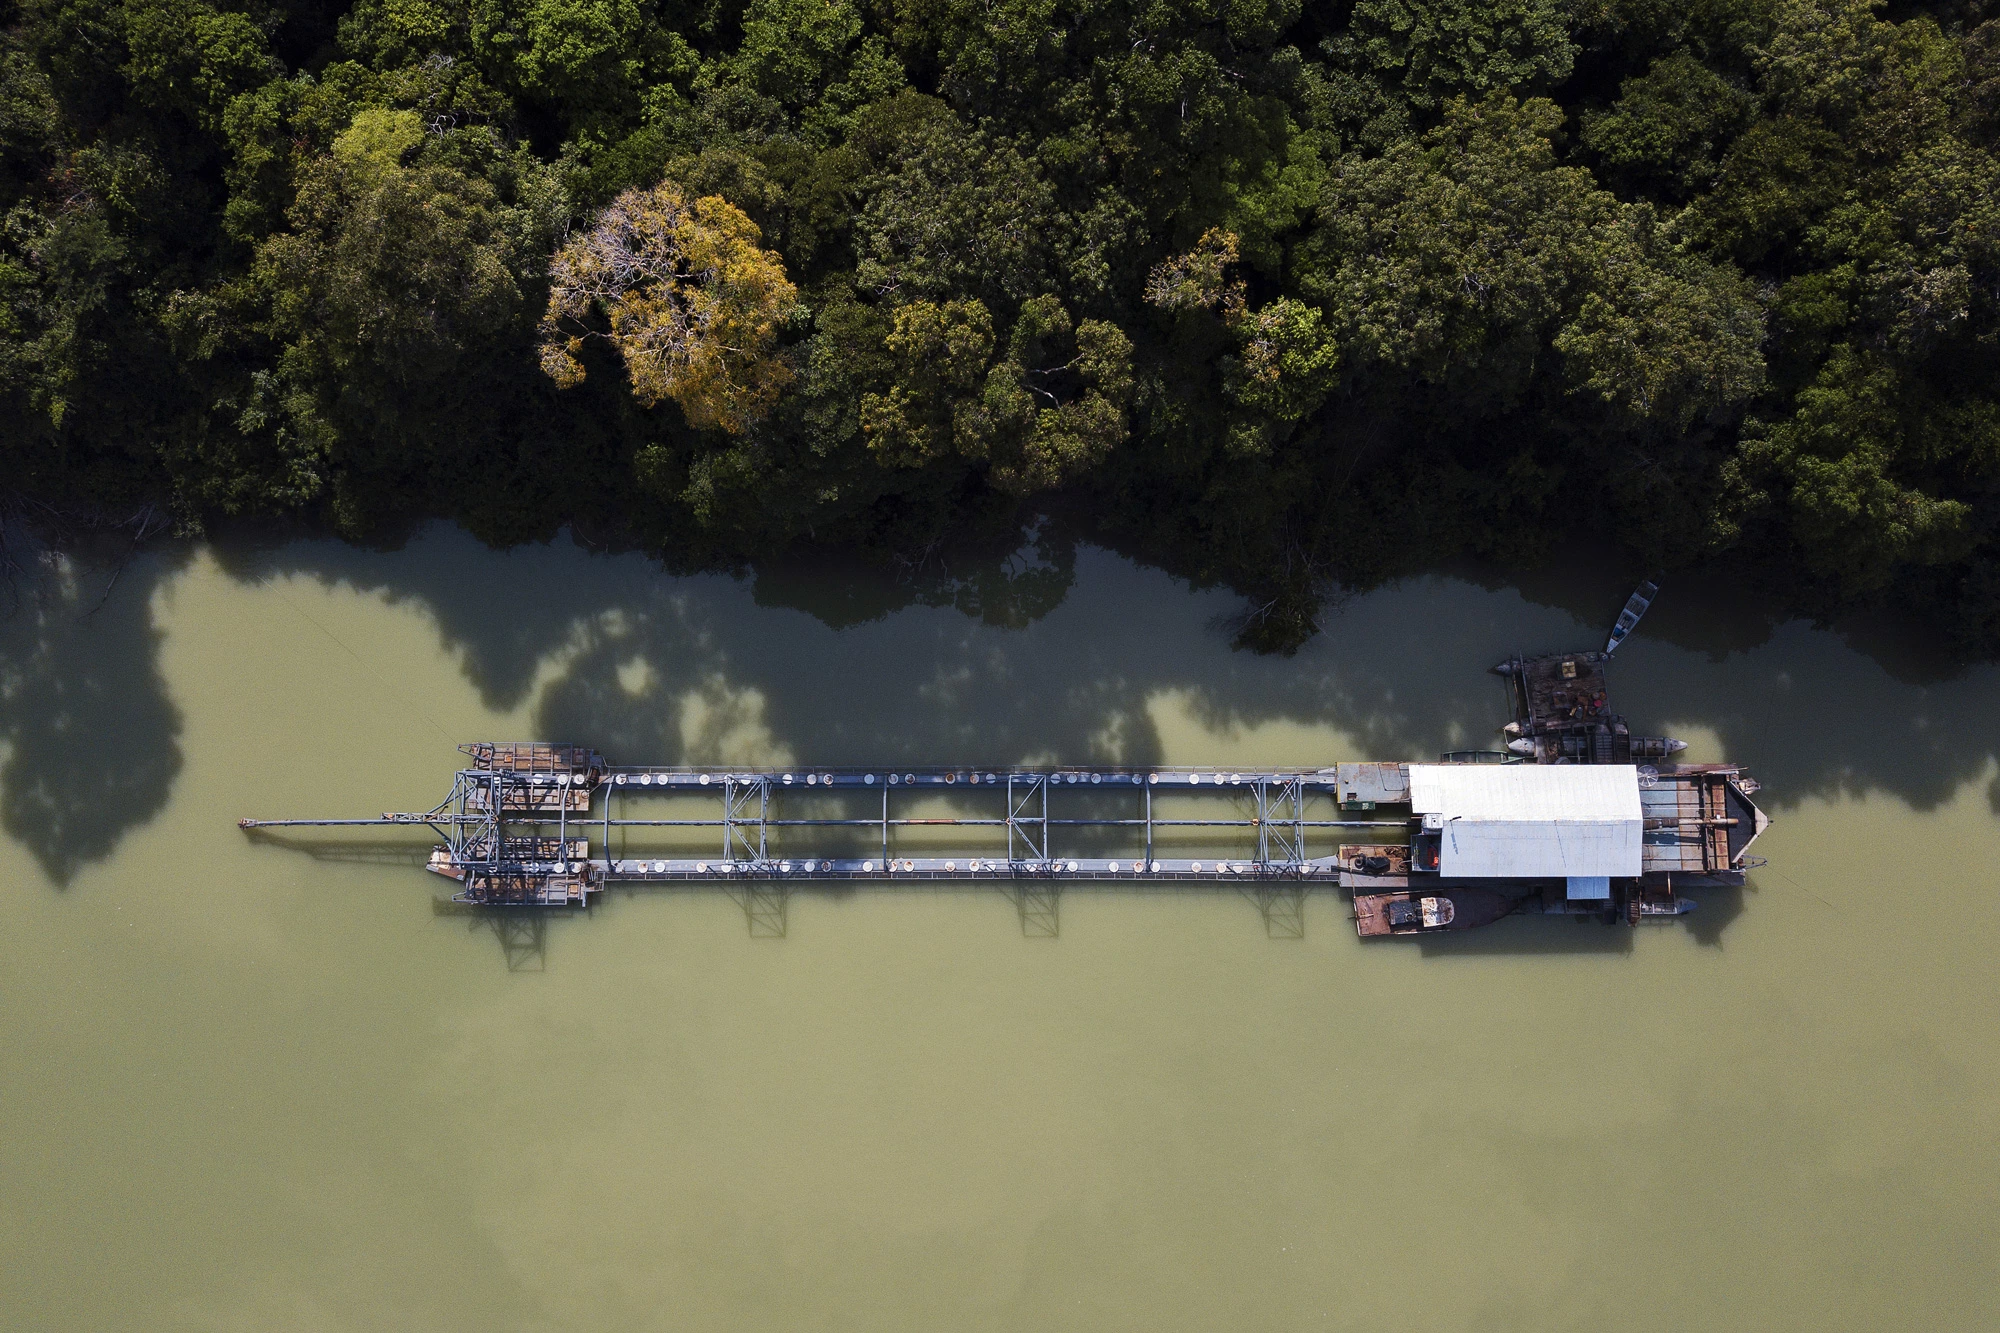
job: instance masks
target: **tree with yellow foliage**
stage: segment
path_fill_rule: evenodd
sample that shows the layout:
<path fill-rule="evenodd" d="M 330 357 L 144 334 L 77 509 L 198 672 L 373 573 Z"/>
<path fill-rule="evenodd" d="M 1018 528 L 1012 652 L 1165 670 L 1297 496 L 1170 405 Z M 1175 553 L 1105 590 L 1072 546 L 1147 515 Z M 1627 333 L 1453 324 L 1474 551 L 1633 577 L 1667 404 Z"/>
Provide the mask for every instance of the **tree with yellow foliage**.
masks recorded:
<path fill-rule="evenodd" d="M 578 354 L 586 337 L 607 337 L 625 360 L 635 398 L 649 407 L 668 397 L 679 403 L 691 427 L 740 434 L 765 414 L 792 378 L 792 370 L 773 349 L 783 326 L 797 308 L 796 292 L 778 255 L 760 247 L 761 231 L 743 212 L 717 195 L 690 200 L 675 182 L 664 181 L 648 190 L 625 190 L 589 230 L 563 246 L 552 261 L 549 306 L 541 324 L 541 365 L 561 387 L 572 387 L 586 377 Z M 602 314 L 608 333 L 592 316 Z"/>

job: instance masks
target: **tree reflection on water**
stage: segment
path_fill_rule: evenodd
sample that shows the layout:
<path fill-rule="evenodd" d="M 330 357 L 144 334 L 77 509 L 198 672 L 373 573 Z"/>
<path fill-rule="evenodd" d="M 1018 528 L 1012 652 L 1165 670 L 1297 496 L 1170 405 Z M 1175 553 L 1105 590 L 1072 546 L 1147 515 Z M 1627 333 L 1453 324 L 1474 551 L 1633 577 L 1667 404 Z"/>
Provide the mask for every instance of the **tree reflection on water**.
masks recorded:
<path fill-rule="evenodd" d="M 0 827 L 29 849 L 54 884 L 65 888 L 82 866 L 108 856 L 125 832 L 151 819 L 165 807 L 182 764 L 180 713 L 167 694 L 159 663 L 160 633 L 151 620 L 151 593 L 178 562 L 174 553 L 106 553 L 100 559 L 21 547 L 17 535 L 6 592 L 8 614 L 0 623 L 0 736 L 7 756 L 0 766 Z"/>
<path fill-rule="evenodd" d="M 390 552 L 320 541 L 219 544 L 224 570 L 246 583 L 293 575 L 422 607 L 488 706 L 505 711 L 527 702 L 544 738 L 588 742 L 620 762 L 1163 762 L 1158 705 L 1165 698 L 1215 732 L 1272 725 L 1332 727 L 1354 737 L 1359 757 L 1416 758 L 1489 742 L 1505 711 L 1490 665 L 1513 652 L 1597 646 L 1633 575 L 1604 560 L 1573 558 L 1538 574 L 1507 578 L 1468 569 L 1348 598 L 1318 638 L 1290 658 L 1259 657 L 1229 647 L 1235 600 L 1045 529 L 1018 553 L 933 557 L 917 567 L 883 570 L 806 557 L 771 562 L 738 576 L 666 577 L 642 554 L 598 554 L 570 542 L 497 552 L 441 526 Z M 1953 666 L 1921 651 L 1921 631 L 1862 621 L 1829 630 L 1775 619 L 1722 573 L 1669 580 L 1657 606 L 1612 666 L 1614 699 L 1638 729 L 1704 727 L 1765 783 L 1764 803 L 1778 811 L 1807 797 L 1879 791 L 1927 809 L 1987 775 L 2000 746 L 2000 700 L 1991 666 Z M 118 576 L 74 558 L 39 563 L 0 630 L 0 820 L 61 886 L 165 805 L 181 763 L 181 721 L 161 676 L 151 594 L 185 562 L 184 548 L 161 548 L 130 562 Z M 1711 942 L 1741 907 L 1741 895 L 1709 895 L 1687 926 Z M 1535 923 L 1509 923 L 1488 945 L 1450 943 L 1439 948 L 1523 947 Z M 1538 948 L 1600 947 L 1563 929 L 1540 932 Z M 536 698 L 528 694 L 552 660 L 561 665 Z"/>

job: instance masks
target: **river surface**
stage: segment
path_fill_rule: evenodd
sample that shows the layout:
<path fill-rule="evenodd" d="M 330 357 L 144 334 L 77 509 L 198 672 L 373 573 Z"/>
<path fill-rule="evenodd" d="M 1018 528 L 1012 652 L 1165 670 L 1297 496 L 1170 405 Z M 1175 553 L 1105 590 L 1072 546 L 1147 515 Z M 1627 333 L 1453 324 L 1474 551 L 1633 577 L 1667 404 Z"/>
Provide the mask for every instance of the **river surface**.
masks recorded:
<path fill-rule="evenodd" d="M 1612 667 L 1613 699 L 1638 727 L 1687 737 L 1695 759 L 1740 759 L 1765 783 L 1767 868 L 1680 921 L 1638 928 L 1527 918 L 1427 946 L 1357 940 L 1337 893 L 1308 897 L 1302 938 L 1274 938 L 1253 902 L 1230 892 L 1069 891 L 1044 938 L 998 892 L 871 889 L 794 895 L 775 939 L 723 892 L 617 890 L 596 909 L 525 930 L 439 908 L 419 835 L 248 840 L 235 819 L 429 808 L 448 788 L 460 740 L 536 737 L 593 743 L 618 762 L 1314 764 L 1490 745 L 1504 704 L 1489 665 L 1513 651 L 1596 647 L 1631 578 L 1588 554 L 1538 578 L 1428 577 L 1347 602 L 1295 658 L 1259 658 L 1228 647 L 1236 601 L 1089 547 L 1032 548 L 1004 564 L 885 577 L 817 567 L 685 579 L 569 543 L 495 554 L 444 528 L 386 554 L 321 543 L 155 550 L 111 572 L 57 561 L 17 577 L 0 637 L 0 898 L 7 926 L 0 990 L 0 1327 L 28 1330 L 1124 1330 L 1989 1329 L 2000 1326 L 2000 675 L 1939 665 L 1908 626 L 1783 624 L 1720 584 L 1675 582 Z"/>

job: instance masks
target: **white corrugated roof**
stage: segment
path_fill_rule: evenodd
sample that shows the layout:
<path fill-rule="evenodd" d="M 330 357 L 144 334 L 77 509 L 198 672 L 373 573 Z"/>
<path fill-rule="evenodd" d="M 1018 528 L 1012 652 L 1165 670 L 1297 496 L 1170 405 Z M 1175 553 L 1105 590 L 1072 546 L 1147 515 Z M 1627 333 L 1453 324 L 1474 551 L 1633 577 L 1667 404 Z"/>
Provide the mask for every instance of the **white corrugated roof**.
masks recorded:
<path fill-rule="evenodd" d="M 1414 765 L 1409 766 L 1413 813 L 1439 815 L 1442 825 L 1440 874 L 1467 877 L 1548 877 L 1637 876 L 1641 870 L 1643 822 L 1636 767 L 1605 765 Z"/>

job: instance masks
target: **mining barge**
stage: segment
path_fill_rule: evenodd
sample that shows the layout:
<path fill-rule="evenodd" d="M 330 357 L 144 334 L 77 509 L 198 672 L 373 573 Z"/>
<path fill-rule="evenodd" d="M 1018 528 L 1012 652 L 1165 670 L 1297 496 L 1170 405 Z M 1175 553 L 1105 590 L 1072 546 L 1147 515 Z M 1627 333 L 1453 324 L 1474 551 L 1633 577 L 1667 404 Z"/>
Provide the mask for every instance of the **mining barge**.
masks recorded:
<path fill-rule="evenodd" d="M 426 826 L 440 835 L 427 868 L 457 883 L 454 901 L 484 909 L 582 908 L 612 884 L 731 886 L 756 920 L 781 910 L 787 887 L 820 880 L 893 883 L 990 882 L 1014 896 L 1024 919 L 1052 918 L 1061 888 L 1092 883 L 1177 882 L 1240 886 L 1264 908 L 1268 922 L 1299 924 L 1305 894 L 1317 886 L 1350 894 L 1362 936 L 1422 935 L 1465 929 L 1522 911 L 1596 915 L 1632 923 L 1675 916 L 1694 905 L 1684 890 L 1743 884 L 1753 842 L 1769 821 L 1750 799 L 1758 786 L 1735 765 L 1671 763 L 1680 741 L 1635 735 L 1608 707 L 1603 652 L 1514 658 L 1495 669 L 1507 679 L 1511 711 L 1504 750 L 1452 752 L 1434 763 L 1356 762 L 1309 768 L 1103 766 L 791 767 L 615 765 L 587 746 L 531 742 L 467 744 L 449 795 L 434 809 L 361 819 L 240 820 L 241 828 Z"/>

